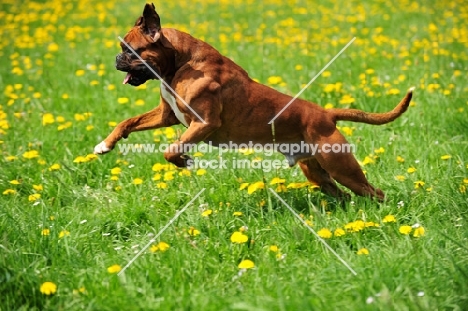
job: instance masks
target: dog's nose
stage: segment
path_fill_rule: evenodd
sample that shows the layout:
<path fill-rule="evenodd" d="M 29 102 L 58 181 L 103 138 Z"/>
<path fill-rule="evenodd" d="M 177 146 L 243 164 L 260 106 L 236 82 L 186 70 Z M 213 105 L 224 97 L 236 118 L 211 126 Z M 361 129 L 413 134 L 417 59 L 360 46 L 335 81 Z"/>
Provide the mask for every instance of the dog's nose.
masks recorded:
<path fill-rule="evenodd" d="M 118 53 L 120 54 L 117 54 L 115 62 L 115 66 L 118 67 L 119 62 L 121 62 L 123 58 L 123 53 Z"/>

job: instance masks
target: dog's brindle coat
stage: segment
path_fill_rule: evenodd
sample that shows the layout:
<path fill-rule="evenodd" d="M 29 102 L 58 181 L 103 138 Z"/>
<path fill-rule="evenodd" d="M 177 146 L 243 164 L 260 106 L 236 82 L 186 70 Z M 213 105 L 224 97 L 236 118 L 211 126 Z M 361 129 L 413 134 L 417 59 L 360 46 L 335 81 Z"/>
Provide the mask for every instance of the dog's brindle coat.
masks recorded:
<path fill-rule="evenodd" d="M 269 87 L 254 81 L 248 76 L 247 72 L 206 43 L 178 30 L 161 28 L 159 16 L 152 4 L 146 4 L 143 14 L 123 40 L 173 88 L 206 123 L 204 123 L 161 83 L 161 104 L 148 112 L 121 122 L 106 139 L 95 147 L 95 153 L 102 154 L 111 151 L 121 138 L 126 138 L 131 132 L 167 127 L 181 123 L 188 127 L 179 140 L 173 143 L 164 154 L 165 159 L 180 167 L 185 166 L 186 157 L 179 151 L 182 144 L 194 144 L 204 141 L 215 145 L 230 142 L 237 144 L 252 142 L 258 144 L 306 143 L 321 146 L 325 144 L 347 144 L 346 140 L 336 128 L 337 121 L 344 120 L 379 125 L 393 121 L 407 110 L 412 96 L 412 88 L 392 111 L 385 113 L 369 113 L 353 109 L 324 109 L 317 105 L 298 98 L 274 121 L 274 135 L 269 121 L 279 113 L 292 98 Z M 322 192 L 344 199 L 350 196 L 337 187 L 335 180 L 361 196 L 375 197 L 380 201 L 384 199 L 384 193 L 379 189 L 373 187 L 366 179 L 358 163 L 351 153 L 300 153 L 286 155 L 291 165 L 297 162 L 309 181 L 319 186 Z M 116 58 L 116 68 L 127 73 L 123 82 L 136 86 L 157 77 L 122 43 L 122 52 Z"/>

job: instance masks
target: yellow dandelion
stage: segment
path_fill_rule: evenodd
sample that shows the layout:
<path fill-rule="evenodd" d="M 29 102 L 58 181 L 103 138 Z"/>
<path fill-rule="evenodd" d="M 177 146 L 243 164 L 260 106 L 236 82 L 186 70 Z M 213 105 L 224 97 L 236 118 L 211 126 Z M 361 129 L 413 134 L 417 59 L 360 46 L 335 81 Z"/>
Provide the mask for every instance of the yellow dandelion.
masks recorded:
<path fill-rule="evenodd" d="M 417 189 L 422 188 L 425 184 L 425 182 L 423 181 L 415 181 L 414 183 L 415 189 Z"/>
<path fill-rule="evenodd" d="M 31 203 L 32 202 L 39 200 L 41 197 L 41 195 L 37 193 L 29 195 L 28 199 Z"/>
<path fill-rule="evenodd" d="M 15 185 L 17 185 L 21 184 L 21 182 L 15 179 L 16 180 L 12 180 L 8 183 Z"/>
<path fill-rule="evenodd" d="M 403 163 L 405 162 L 405 159 L 403 157 L 399 156 L 397 156 L 396 160 L 398 161 L 396 162 Z"/>
<path fill-rule="evenodd" d="M 268 84 L 273 85 L 279 84 L 284 81 L 282 79 L 280 76 L 272 76 L 268 78 L 267 81 Z"/>
<path fill-rule="evenodd" d="M 338 237 L 343 236 L 346 234 L 345 230 L 344 230 L 341 228 L 337 228 L 334 232 L 334 236 Z"/>
<path fill-rule="evenodd" d="M 117 100 L 119 104 L 125 104 L 129 102 L 129 98 L 123 97 L 119 97 L 121 98 L 117 98 L 119 99 Z"/>
<path fill-rule="evenodd" d="M 133 179 L 132 183 L 135 185 L 141 185 L 143 183 L 143 179 L 139 178 L 134 178 L 136 179 Z"/>
<path fill-rule="evenodd" d="M 166 183 L 162 182 L 158 183 L 157 182 L 156 187 L 159 189 L 167 189 L 168 187 Z"/>
<path fill-rule="evenodd" d="M 54 163 L 56 164 L 54 164 L 49 167 L 49 171 L 53 171 L 60 170 L 61 167 L 60 164 Z"/>
<path fill-rule="evenodd" d="M 408 225 L 402 225 L 401 227 L 400 225 L 399 231 L 401 234 L 408 235 L 411 233 L 412 229 L 412 227 Z"/>
<path fill-rule="evenodd" d="M 272 245 L 269 247 L 269 251 L 277 253 L 279 250 L 278 246 L 274 245 Z"/>
<path fill-rule="evenodd" d="M 17 157 L 15 156 L 7 156 L 6 155 L 5 160 L 9 162 L 17 160 Z"/>
<path fill-rule="evenodd" d="M 32 186 L 35 191 L 43 191 L 43 187 L 40 183 L 39 185 L 35 185 L 33 184 Z"/>
<path fill-rule="evenodd" d="M 50 229 L 48 228 L 44 228 L 43 230 L 42 228 L 41 235 L 44 236 L 49 236 L 50 234 Z"/>
<path fill-rule="evenodd" d="M 57 285 L 54 283 L 49 281 L 41 284 L 40 288 L 40 292 L 45 295 L 52 295 L 56 293 L 57 291 Z"/>
<path fill-rule="evenodd" d="M 120 272 L 121 270 L 121 266 L 117 264 L 115 264 L 107 268 L 108 273 L 114 274 Z"/>
<path fill-rule="evenodd" d="M 200 233 L 200 231 L 193 227 L 190 227 L 188 230 L 188 234 L 192 236 L 198 236 Z"/>
<path fill-rule="evenodd" d="M 416 237 L 421 237 L 425 235 L 425 231 L 424 227 L 420 226 L 416 228 L 415 229 L 413 233 L 413 236 Z"/>
<path fill-rule="evenodd" d="M 243 213 L 241 212 L 237 211 L 233 213 L 233 216 L 239 217 L 243 215 Z"/>
<path fill-rule="evenodd" d="M 138 106 L 142 106 L 146 103 L 145 102 L 143 99 L 139 99 L 135 101 L 135 105 Z"/>
<path fill-rule="evenodd" d="M 206 170 L 204 169 L 199 169 L 196 171 L 196 175 L 198 176 L 202 176 L 206 174 Z"/>
<path fill-rule="evenodd" d="M 362 162 L 363 167 L 364 166 L 366 165 L 375 163 L 375 160 L 372 158 L 368 156 L 366 156 Z"/>
<path fill-rule="evenodd" d="M 255 267 L 255 265 L 253 261 L 249 260 L 243 260 L 239 263 L 238 268 L 241 269 L 251 269 Z"/>
<path fill-rule="evenodd" d="M 382 147 L 379 148 L 374 150 L 374 151 L 376 154 L 380 154 L 385 152 L 385 149 Z"/>
<path fill-rule="evenodd" d="M 248 186 L 248 194 L 252 194 L 253 193 L 259 189 L 264 189 L 265 187 L 264 183 L 259 181 L 260 182 L 256 182 Z"/>
<path fill-rule="evenodd" d="M 392 223 L 396 222 L 396 219 L 394 215 L 388 214 L 390 215 L 386 215 L 383 219 L 382 222 L 385 223 Z"/>
<path fill-rule="evenodd" d="M 204 211 L 200 214 L 204 217 L 207 217 L 211 215 L 213 212 L 213 210 L 211 209 L 209 209 Z"/>
<path fill-rule="evenodd" d="M 53 114 L 49 113 L 45 113 L 42 117 L 42 123 L 44 126 L 48 124 L 53 124 L 55 122 L 55 118 L 54 118 Z"/>
<path fill-rule="evenodd" d="M 248 241 L 248 236 L 243 234 L 243 233 L 239 231 L 235 231 L 231 236 L 230 239 L 232 243 L 240 244 L 244 243 Z"/>
<path fill-rule="evenodd" d="M 400 94 L 400 90 L 395 88 L 393 88 L 389 89 L 386 93 L 388 95 L 398 95 Z"/>
<path fill-rule="evenodd" d="M 328 239 L 332 237 L 333 235 L 331 231 L 327 228 L 323 228 L 321 229 L 316 233 L 322 238 L 327 239 Z"/>
<path fill-rule="evenodd" d="M 249 183 L 241 183 L 239 189 L 239 190 L 243 190 L 249 186 Z"/>
<path fill-rule="evenodd" d="M 59 234 L 59 238 L 63 238 L 63 237 L 71 235 L 70 234 L 70 232 L 66 230 L 62 230 Z"/>
<path fill-rule="evenodd" d="M 167 251 L 170 247 L 170 245 L 162 241 L 155 245 L 154 245 L 150 248 L 150 252 L 154 253 L 158 251 L 163 252 Z"/>
<path fill-rule="evenodd" d="M 113 175 L 117 175 L 121 174 L 122 170 L 120 167 L 116 167 L 111 169 L 111 174 Z"/>
<path fill-rule="evenodd" d="M 410 175 L 411 174 L 417 171 L 417 169 L 413 167 L 411 167 L 407 169 L 407 171 Z"/>
<path fill-rule="evenodd" d="M 39 152 L 36 150 L 31 150 L 26 152 L 22 154 L 23 158 L 27 159 L 31 159 L 39 157 Z"/>
<path fill-rule="evenodd" d="M 355 97 L 354 99 L 351 95 L 345 94 L 339 101 L 340 104 L 347 105 L 351 104 L 355 102 Z"/>
<path fill-rule="evenodd" d="M 399 175 L 395 176 L 395 179 L 399 181 L 403 181 L 407 178 L 406 177 L 402 175 Z"/>
<path fill-rule="evenodd" d="M 278 177 L 275 177 L 275 179 L 274 177 L 270 183 L 270 185 L 280 184 L 284 184 L 285 183 L 285 179 L 282 179 Z"/>
<path fill-rule="evenodd" d="M 453 156 L 449 155 L 445 155 L 441 156 L 442 161 L 443 160 L 447 160 L 451 158 Z"/>
<path fill-rule="evenodd" d="M 16 190 L 12 189 L 7 189 L 1 194 L 6 195 L 11 195 L 16 193 Z"/>
<path fill-rule="evenodd" d="M 357 251 L 357 255 L 369 255 L 369 250 L 366 248 L 362 248 Z"/>

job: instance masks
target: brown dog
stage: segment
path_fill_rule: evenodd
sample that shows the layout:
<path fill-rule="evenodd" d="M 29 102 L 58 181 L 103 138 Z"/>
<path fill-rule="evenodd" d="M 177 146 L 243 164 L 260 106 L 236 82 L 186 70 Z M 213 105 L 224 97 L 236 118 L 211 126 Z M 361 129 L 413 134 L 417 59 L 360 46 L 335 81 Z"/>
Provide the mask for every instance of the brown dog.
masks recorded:
<path fill-rule="evenodd" d="M 186 166 L 186 158 L 182 151 L 185 144 L 194 144 L 204 141 L 216 146 L 228 142 L 236 144 L 252 142 L 256 144 L 312 144 L 318 146 L 319 152 L 314 153 L 299 151 L 285 154 L 291 166 L 298 162 L 308 180 L 320 187 L 323 192 L 336 197 L 349 197 L 336 186 L 334 179 L 358 195 L 384 199 L 383 192 L 369 184 L 356 160 L 350 152 L 320 152 L 322 147 L 347 144 L 346 140 L 336 128 L 336 122 L 342 120 L 378 125 L 393 121 L 407 110 L 412 96 L 412 88 L 392 111 L 385 113 L 369 113 L 353 109 L 327 109 L 298 98 L 286 110 L 282 111 L 293 98 L 269 87 L 253 81 L 243 69 L 209 45 L 175 29 L 161 29 L 159 16 L 155 10 L 154 5 L 146 4 L 143 14 L 124 38 L 125 43 L 121 43 L 122 51 L 116 58 L 116 68 L 127 73 L 123 83 L 136 86 L 160 77 L 168 84 L 161 82 L 161 101 L 159 106 L 148 112 L 121 122 L 106 139 L 95 147 L 95 153 L 102 154 L 111 151 L 120 139 L 128 137 L 129 133 L 181 124 L 188 128 L 177 141 L 172 144 L 164 154 L 165 159 L 180 167 Z M 273 127 L 269 122 L 274 118 Z"/>

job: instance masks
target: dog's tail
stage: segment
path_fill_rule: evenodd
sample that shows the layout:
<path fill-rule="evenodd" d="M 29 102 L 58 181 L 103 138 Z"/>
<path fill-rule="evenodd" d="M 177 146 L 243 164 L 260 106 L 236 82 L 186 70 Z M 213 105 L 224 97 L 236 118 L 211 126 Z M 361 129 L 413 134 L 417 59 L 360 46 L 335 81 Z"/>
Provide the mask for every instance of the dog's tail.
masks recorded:
<path fill-rule="evenodd" d="M 411 100 L 414 87 L 410 88 L 405 96 L 397 106 L 391 111 L 384 113 L 370 113 L 355 109 L 333 109 L 327 110 L 333 114 L 335 122 L 338 121 L 350 121 L 371 124 L 376 125 L 380 125 L 385 124 L 391 122 L 397 118 L 404 113 L 407 109 L 409 105 Z"/>

